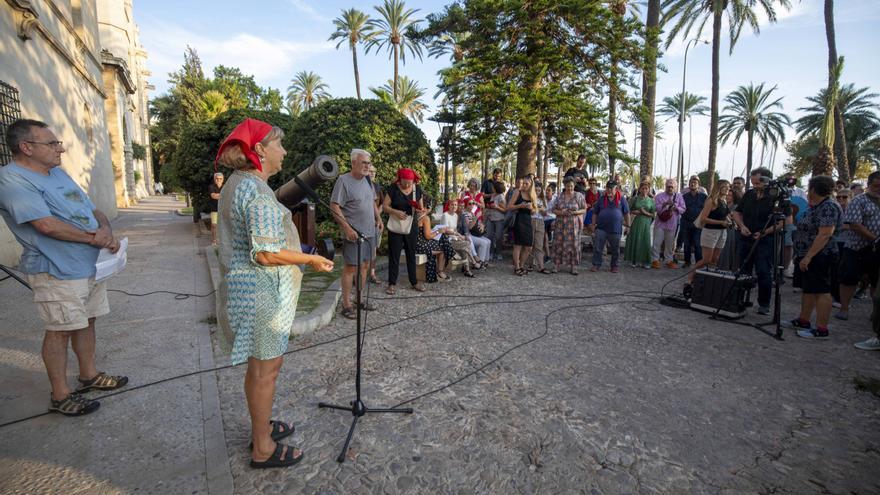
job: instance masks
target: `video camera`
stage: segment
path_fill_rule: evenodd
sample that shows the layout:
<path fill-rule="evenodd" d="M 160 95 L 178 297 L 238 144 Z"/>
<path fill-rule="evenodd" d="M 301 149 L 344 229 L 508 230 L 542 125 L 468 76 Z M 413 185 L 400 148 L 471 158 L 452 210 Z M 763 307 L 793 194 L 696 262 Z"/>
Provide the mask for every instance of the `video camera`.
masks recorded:
<path fill-rule="evenodd" d="M 779 179 L 773 180 L 766 177 L 762 177 L 762 182 L 766 183 L 765 194 L 774 201 L 774 209 L 780 210 L 789 207 L 791 203 L 792 188 L 795 187 L 797 179 L 794 177 L 784 177 Z"/>

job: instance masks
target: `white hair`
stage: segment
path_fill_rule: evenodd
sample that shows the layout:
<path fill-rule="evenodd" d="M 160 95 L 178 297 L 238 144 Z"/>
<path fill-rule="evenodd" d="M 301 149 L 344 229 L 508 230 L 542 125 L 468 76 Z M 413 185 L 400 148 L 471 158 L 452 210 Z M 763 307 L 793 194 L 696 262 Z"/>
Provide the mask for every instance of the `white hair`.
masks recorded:
<path fill-rule="evenodd" d="M 220 172 L 216 172 L 215 174 L 214 172 L 214 178 L 219 177 L 223 178 L 224 176 L 224 174 Z"/>
<path fill-rule="evenodd" d="M 351 150 L 350 158 L 352 162 L 355 160 L 358 155 L 365 155 L 367 158 L 371 158 L 371 154 L 367 151 L 362 149 L 358 149 L 356 148 Z"/>

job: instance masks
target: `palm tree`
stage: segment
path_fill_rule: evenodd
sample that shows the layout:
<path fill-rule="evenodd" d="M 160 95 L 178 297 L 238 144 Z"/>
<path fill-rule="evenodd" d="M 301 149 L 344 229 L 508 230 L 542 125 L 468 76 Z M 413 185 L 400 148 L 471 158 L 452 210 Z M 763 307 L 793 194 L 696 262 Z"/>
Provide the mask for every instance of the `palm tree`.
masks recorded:
<path fill-rule="evenodd" d="M 398 81 L 397 96 L 394 96 L 395 92 L 392 88 L 393 81 L 389 79 L 386 84 L 378 88 L 369 88 L 380 100 L 392 106 L 416 123 L 421 123 L 424 118 L 424 112 L 428 106 L 420 99 L 425 93 L 424 88 L 419 88 L 417 81 L 411 80 L 405 76 L 401 76 Z"/>
<path fill-rule="evenodd" d="M 647 137 L 641 141 L 640 157 L 640 176 L 653 175 L 654 161 L 654 146 L 655 118 L 657 65 L 657 60 L 659 49 L 661 5 L 660 0 L 648 0 L 648 5 L 645 26 L 645 51 L 643 64 L 642 87 L 642 106 L 645 113 L 641 121 L 641 135 Z"/>
<path fill-rule="evenodd" d="M 220 91 L 214 90 L 209 90 L 202 94 L 198 102 L 200 108 L 207 119 L 212 120 L 220 114 L 228 110 L 229 104 L 225 96 Z"/>
<path fill-rule="evenodd" d="M 685 91 L 684 104 L 684 118 L 680 118 L 682 99 L 682 94 L 678 93 L 671 97 L 664 97 L 662 104 L 657 108 L 657 113 L 667 117 L 666 121 L 675 118 L 676 122 L 682 119 L 682 122 L 687 121 L 690 116 L 699 115 L 705 116 L 710 108 L 702 104 L 706 101 L 705 97 L 696 95 Z M 677 173 L 680 184 L 683 183 L 684 177 L 683 162 Z M 690 168 L 690 151 L 689 153 L 688 168 Z M 684 143 L 679 143 L 680 148 Z M 692 136 L 692 125 L 690 127 Z M 689 138 L 689 143 L 691 142 L 691 138 Z"/>
<path fill-rule="evenodd" d="M 405 62 L 405 55 L 408 49 L 411 55 L 416 56 L 421 60 L 422 56 L 422 48 L 419 42 L 412 37 L 412 30 L 420 20 L 413 18 L 418 9 L 407 9 L 403 0 L 384 0 L 383 6 L 374 7 L 381 17 L 380 19 L 372 19 L 367 22 L 375 34 L 367 43 L 366 48 L 367 54 L 372 48 L 389 50 L 389 58 L 393 58 L 394 62 L 393 84 L 394 100 L 398 100 L 396 95 L 399 72 L 398 61 Z"/>
<path fill-rule="evenodd" d="M 836 114 L 839 109 L 844 126 L 844 136 L 846 147 L 845 154 L 847 174 L 850 178 L 854 176 L 860 159 L 869 159 L 871 146 L 867 146 L 876 136 L 876 130 L 880 128 L 880 119 L 876 112 L 880 106 L 872 100 L 880 95 L 868 92 L 868 87 L 856 89 L 852 83 L 839 87 L 835 109 L 835 137 L 837 137 L 836 126 Z M 819 136 L 825 123 L 826 111 L 829 102 L 828 88 L 822 88 L 816 95 L 806 98 L 812 105 L 797 109 L 806 113 L 793 123 L 801 139 L 811 136 Z M 845 177 L 840 171 L 843 167 L 838 164 L 838 178 Z M 835 160 L 841 155 L 835 154 Z M 838 142 L 835 138 L 835 149 Z"/>
<path fill-rule="evenodd" d="M 299 107 L 303 110 L 309 110 L 319 103 L 331 98 L 327 91 L 328 87 L 322 80 L 320 76 L 313 72 L 302 71 L 297 73 L 291 84 L 288 88 L 288 108 Z"/>
<path fill-rule="evenodd" d="M 720 54 L 722 21 L 726 13 L 729 28 L 730 50 L 731 54 L 745 24 L 749 25 L 756 34 L 760 31 L 757 15 L 754 9 L 756 4 L 760 5 L 770 22 L 776 22 L 777 18 L 774 4 L 778 3 L 781 7 L 789 9 L 791 5 L 790 0 L 664 0 L 663 5 L 665 12 L 663 24 L 673 23 L 667 41 L 667 48 L 675 38 L 681 35 L 683 39 L 689 39 L 692 31 L 696 37 L 700 37 L 707 22 L 712 19 L 712 90 L 710 108 L 710 131 L 708 165 L 709 177 L 714 179 L 716 164 L 719 117 L 719 104 Z"/>
<path fill-rule="evenodd" d="M 719 135 L 722 143 L 726 143 L 731 137 L 736 145 L 745 132 L 747 139 L 747 154 L 746 177 L 750 176 L 753 165 L 753 149 L 755 137 L 765 146 L 769 146 L 774 149 L 785 140 L 785 127 L 792 125 L 789 117 L 783 113 L 773 110 L 782 108 L 782 96 L 773 100 L 773 94 L 777 87 L 775 86 L 765 91 L 763 82 L 756 87 L 752 82 L 747 86 L 741 86 L 725 97 L 724 115 L 719 118 Z"/>
<path fill-rule="evenodd" d="M 369 25 L 369 19 L 368 15 L 356 9 L 352 8 L 347 10 L 343 10 L 342 15 L 332 21 L 336 27 L 336 31 L 331 34 L 329 40 L 340 40 L 336 46 L 337 50 L 346 40 L 352 53 L 356 91 L 358 99 L 361 99 L 359 75 L 357 56 L 357 43 L 369 41 L 372 35 L 372 31 Z"/>
<path fill-rule="evenodd" d="M 835 102 L 833 113 L 835 141 L 834 153 L 838 164 L 838 173 L 839 179 L 849 183 L 850 178 L 847 163 L 846 148 L 847 150 L 845 126 L 839 104 L 839 102 Z M 838 55 L 837 53 L 833 11 L 833 0 L 825 0 L 824 5 L 824 18 L 827 44 L 828 46 L 828 86 L 829 90 L 835 84 L 834 77 Z"/>
<path fill-rule="evenodd" d="M 428 56 L 438 58 L 442 56 L 449 55 L 454 63 L 460 62 L 464 59 L 465 51 L 462 45 L 470 36 L 469 32 L 456 32 L 448 34 L 444 34 L 432 40 L 428 45 Z"/>

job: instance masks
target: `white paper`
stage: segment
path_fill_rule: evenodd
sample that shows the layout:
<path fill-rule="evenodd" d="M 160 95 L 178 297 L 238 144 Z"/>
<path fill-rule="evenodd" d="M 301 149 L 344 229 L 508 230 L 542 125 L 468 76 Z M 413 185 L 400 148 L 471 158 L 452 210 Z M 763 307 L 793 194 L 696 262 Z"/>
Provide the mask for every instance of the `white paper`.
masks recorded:
<path fill-rule="evenodd" d="M 127 261 L 127 253 L 128 239 L 125 237 L 119 241 L 119 248 L 116 253 L 112 253 L 106 248 L 100 250 L 98 258 L 96 262 L 96 269 L 95 280 L 100 281 L 108 278 L 113 275 L 120 272 L 125 268 Z"/>

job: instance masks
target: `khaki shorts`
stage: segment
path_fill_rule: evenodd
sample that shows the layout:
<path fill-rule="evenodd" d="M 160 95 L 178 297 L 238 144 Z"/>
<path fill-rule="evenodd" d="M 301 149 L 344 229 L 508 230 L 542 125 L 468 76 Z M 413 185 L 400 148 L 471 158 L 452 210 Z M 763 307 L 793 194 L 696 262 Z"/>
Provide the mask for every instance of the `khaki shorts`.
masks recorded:
<path fill-rule="evenodd" d="M 727 233 L 727 229 L 711 229 L 703 228 L 701 233 L 700 242 L 701 247 L 712 249 L 722 249 L 725 245 Z"/>
<path fill-rule="evenodd" d="M 88 327 L 88 319 L 108 314 L 109 308 L 105 282 L 95 282 L 94 278 L 70 280 L 60 280 L 46 273 L 27 274 L 27 279 L 33 290 L 34 300 L 41 318 L 45 324 L 45 331 L 67 331 L 83 329 Z"/>
<path fill-rule="evenodd" d="M 211 224 L 213 225 L 217 225 L 219 219 L 218 212 L 210 212 L 210 216 Z"/>

